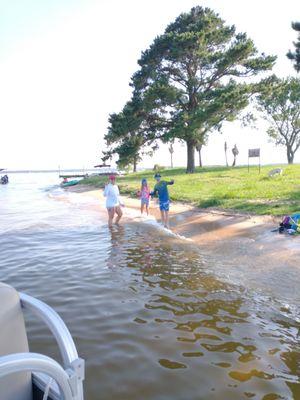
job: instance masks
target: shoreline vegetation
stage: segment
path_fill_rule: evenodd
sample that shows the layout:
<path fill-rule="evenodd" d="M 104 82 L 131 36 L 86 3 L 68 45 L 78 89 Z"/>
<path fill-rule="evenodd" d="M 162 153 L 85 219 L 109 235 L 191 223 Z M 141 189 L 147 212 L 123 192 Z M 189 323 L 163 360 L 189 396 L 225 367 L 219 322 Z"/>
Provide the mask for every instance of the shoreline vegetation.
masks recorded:
<path fill-rule="evenodd" d="M 176 184 L 169 188 L 171 200 L 177 202 L 187 204 L 206 211 L 228 212 L 234 214 L 281 216 L 299 212 L 300 208 L 300 164 L 296 165 L 282 165 L 262 166 L 260 175 L 257 166 L 251 166 L 248 173 L 248 166 L 234 167 L 235 168 L 221 166 L 197 168 L 195 173 L 190 175 L 185 173 L 185 168 L 159 169 L 164 179 L 174 179 Z M 118 177 L 117 182 L 121 193 L 136 199 L 136 192 L 140 189 L 141 178 L 147 178 L 150 187 L 153 188 L 155 183 L 153 177 L 155 173 L 152 169 L 140 172 L 132 173 Z M 102 188 L 107 180 L 106 176 L 92 176 L 80 181 L 80 185 L 86 185 L 92 188 Z M 282 168 L 282 175 L 269 177 L 268 172 L 275 168 Z"/>

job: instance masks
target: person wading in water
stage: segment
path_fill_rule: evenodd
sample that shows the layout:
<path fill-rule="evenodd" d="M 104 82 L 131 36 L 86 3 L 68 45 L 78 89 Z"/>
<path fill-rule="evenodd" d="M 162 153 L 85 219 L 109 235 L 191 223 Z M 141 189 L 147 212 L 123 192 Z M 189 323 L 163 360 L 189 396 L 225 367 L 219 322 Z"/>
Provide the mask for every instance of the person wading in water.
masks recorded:
<path fill-rule="evenodd" d="M 121 202 L 120 196 L 119 189 L 115 182 L 116 178 L 115 175 L 110 175 L 108 184 L 105 185 L 104 193 L 104 197 L 106 197 L 106 206 L 108 214 L 108 224 L 110 228 L 113 224 L 113 220 L 115 213 L 117 216 L 115 220 L 115 224 L 119 224 L 119 222 L 123 214 L 121 207 L 125 205 Z"/>

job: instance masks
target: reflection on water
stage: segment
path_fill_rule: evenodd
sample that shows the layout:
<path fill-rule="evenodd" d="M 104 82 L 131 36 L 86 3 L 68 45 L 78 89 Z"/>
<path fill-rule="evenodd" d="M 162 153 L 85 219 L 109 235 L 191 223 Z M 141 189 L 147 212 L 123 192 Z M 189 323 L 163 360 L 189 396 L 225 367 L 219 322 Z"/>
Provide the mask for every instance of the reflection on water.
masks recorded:
<path fill-rule="evenodd" d="M 201 254 L 188 244 L 163 235 L 153 227 L 132 223 L 110 229 L 104 223 L 105 214 L 88 210 L 80 204 L 61 202 L 46 198 L 44 210 L 40 203 L 39 214 L 50 221 L 51 229 L 31 227 L 35 212 L 33 205 L 27 222 L 30 229 L 23 227 L 0 233 L 1 257 L 0 262 L 1 280 L 46 301 L 56 309 L 67 323 L 76 342 L 81 356 L 87 360 L 86 395 L 88 400 L 165 399 L 187 400 L 210 399 L 300 399 L 300 375 L 299 324 L 278 310 L 272 300 L 261 297 L 243 287 L 231 285 L 216 278 L 212 272 L 213 260 L 203 261 Z M 27 318 L 33 350 L 55 354 L 55 346 L 48 334 L 31 316 Z M 11 218 L 19 218 L 11 210 Z"/>

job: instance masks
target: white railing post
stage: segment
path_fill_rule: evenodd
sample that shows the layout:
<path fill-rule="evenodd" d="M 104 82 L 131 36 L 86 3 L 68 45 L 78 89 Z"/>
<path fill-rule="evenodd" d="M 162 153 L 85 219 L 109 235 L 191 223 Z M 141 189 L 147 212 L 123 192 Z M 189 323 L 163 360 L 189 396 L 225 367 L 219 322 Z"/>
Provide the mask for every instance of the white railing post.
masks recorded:
<path fill-rule="evenodd" d="M 70 379 L 66 371 L 54 360 L 46 356 L 40 354 L 34 353 L 15 353 L 9 355 L 0 357 L 0 378 L 13 373 L 29 371 L 30 372 L 40 372 L 45 374 L 55 380 L 60 390 L 61 395 L 63 400 L 72 400 L 76 399 L 73 394 L 71 385 L 70 384 Z"/>
<path fill-rule="evenodd" d="M 69 371 L 69 375 L 73 375 L 71 380 L 73 388 L 73 392 L 77 394 L 74 400 L 83 400 L 83 384 L 85 367 L 84 366 L 84 360 L 78 357 L 77 350 L 72 337 L 64 322 L 58 314 L 49 306 L 45 303 L 24 293 L 19 293 L 22 307 L 30 311 L 44 321 L 44 322 L 48 327 L 55 338 L 59 347 L 62 357 L 64 365 L 64 369 Z"/>

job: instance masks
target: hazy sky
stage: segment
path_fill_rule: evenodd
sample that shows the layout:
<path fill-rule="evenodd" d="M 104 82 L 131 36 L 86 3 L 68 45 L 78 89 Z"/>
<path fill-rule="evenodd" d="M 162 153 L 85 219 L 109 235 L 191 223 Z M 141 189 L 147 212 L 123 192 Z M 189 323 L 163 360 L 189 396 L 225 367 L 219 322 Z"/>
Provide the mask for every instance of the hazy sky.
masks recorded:
<path fill-rule="evenodd" d="M 238 31 L 245 31 L 254 41 L 259 51 L 279 56 L 274 72 L 281 76 L 295 74 L 291 63 L 284 54 L 293 47 L 292 43 L 296 38 L 296 34 L 291 28 L 291 22 L 300 20 L 300 0 L 268 1 L 208 0 L 204 1 L 180 0 L 24 0 L 0 0 L 0 133 L 1 137 L 0 154 L 0 167 L 15 168 L 26 168 L 89 167 L 99 162 L 109 113 L 118 112 L 130 96 L 129 79 L 136 70 L 141 51 L 148 47 L 155 36 L 161 34 L 167 25 L 181 13 L 196 5 L 207 6 L 218 12 L 227 23 L 236 25 Z M 224 162 L 223 147 L 226 139 L 230 149 L 236 143 L 240 151 L 239 163 L 247 163 L 247 148 L 262 147 L 262 159 L 264 163 L 286 162 L 285 149 L 276 148 L 268 142 L 265 125 L 260 123 L 258 130 L 242 129 L 239 123 L 227 123 L 222 134 L 216 133 L 212 134 L 203 155 L 205 164 L 220 164 Z M 144 166 L 151 166 L 155 163 L 168 165 L 169 155 L 166 147 L 162 146 L 153 158 L 144 160 Z M 186 161 L 185 148 L 178 144 L 174 156 L 176 165 L 184 165 Z M 300 151 L 295 160 L 300 163 Z"/>

